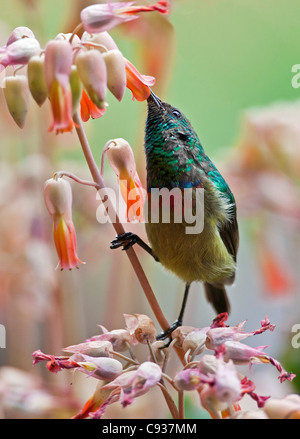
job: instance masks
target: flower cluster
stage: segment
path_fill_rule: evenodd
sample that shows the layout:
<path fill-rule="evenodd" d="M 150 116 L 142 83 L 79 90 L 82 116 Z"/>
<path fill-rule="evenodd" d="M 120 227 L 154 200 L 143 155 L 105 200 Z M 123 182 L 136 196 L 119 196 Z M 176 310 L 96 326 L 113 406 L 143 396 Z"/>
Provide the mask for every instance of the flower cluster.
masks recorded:
<path fill-rule="evenodd" d="M 261 334 L 268 330 L 273 331 L 275 326 L 270 323 L 267 317 L 262 321 L 259 329 L 249 332 L 243 332 L 245 321 L 233 327 L 224 324 L 229 316 L 225 313 L 217 316 L 209 327 L 199 329 L 191 327 L 182 326 L 173 331 L 171 344 L 166 348 L 161 341 L 156 341 L 156 330 L 153 322 L 147 315 L 124 315 L 126 328 L 111 331 L 101 326 L 102 334 L 94 336 L 82 343 L 64 349 L 70 356 L 59 356 L 47 355 L 39 351 L 33 352 L 34 362 L 47 361 L 47 369 L 55 373 L 63 369 L 75 369 L 104 382 L 74 418 L 99 418 L 103 416 L 108 406 L 118 401 L 125 407 L 155 386 L 160 387 L 175 418 L 183 416 L 183 407 L 176 407 L 166 383 L 170 384 L 171 388 L 179 394 L 191 391 L 198 391 L 201 405 L 215 418 L 226 417 L 245 418 L 249 415 L 241 410 L 240 402 L 246 394 L 256 401 L 258 408 L 256 415 L 251 412 L 252 417 L 272 417 L 274 413 L 280 409 L 281 403 L 266 396 L 260 396 L 256 393 L 253 381 L 239 372 L 236 365 L 247 364 L 269 363 L 278 369 L 280 381 L 292 381 L 295 375 L 287 372 L 277 360 L 267 355 L 261 348 L 252 348 L 240 341 L 246 338 Z M 166 374 L 166 370 L 173 348 L 184 351 L 183 368 L 172 377 Z M 293 412 L 294 417 L 299 417 L 299 396 L 296 402 L 295 397 L 284 402 L 288 413 Z M 135 346 L 145 344 L 149 350 L 147 358 L 140 362 L 134 353 Z M 124 355 L 127 350 L 130 356 Z M 200 359 L 195 358 L 203 353 Z"/>
<path fill-rule="evenodd" d="M 73 116 L 80 106 L 81 119 L 86 122 L 90 117 L 99 118 L 105 113 L 107 88 L 121 102 L 127 86 L 132 92 L 133 98 L 139 101 L 146 100 L 150 93 L 149 86 L 153 85 L 155 81 L 154 77 L 143 75 L 125 58 L 107 31 L 121 23 L 138 18 L 137 13 L 155 11 L 164 14 L 168 13 L 169 5 L 167 1 L 159 1 L 155 4 L 150 6 L 136 6 L 133 2 L 127 3 L 113 3 L 108 0 L 108 4 L 91 5 L 81 11 L 81 23 L 72 34 L 59 34 L 42 49 L 39 42 L 31 30 L 26 27 L 17 27 L 11 34 L 5 46 L 0 49 L 0 71 L 9 66 L 27 66 L 27 75 L 17 74 L 17 68 L 12 76 L 6 76 L 2 85 L 9 112 L 19 127 L 23 128 L 29 108 L 30 94 L 40 107 L 49 98 L 52 112 L 53 120 L 49 128 L 57 133 L 72 131 L 74 125 Z M 85 29 L 80 39 L 76 32 L 82 28 Z"/>

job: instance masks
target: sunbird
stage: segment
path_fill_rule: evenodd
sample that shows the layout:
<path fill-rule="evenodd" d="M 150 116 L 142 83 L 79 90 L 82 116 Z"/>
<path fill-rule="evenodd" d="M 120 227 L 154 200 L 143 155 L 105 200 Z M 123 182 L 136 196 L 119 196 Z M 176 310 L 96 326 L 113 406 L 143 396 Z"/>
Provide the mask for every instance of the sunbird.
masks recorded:
<path fill-rule="evenodd" d="M 203 230 L 199 233 L 186 233 L 187 223 L 184 219 L 180 222 L 175 222 L 175 202 L 170 204 L 171 214 L 169 223 L 164 222 L 160 213 L 158 220 L 151 222 L 151 214 L 145 223 L 146 231 L 150 246 L 135 234 L 129 232 L 118 236 L 111 243 L 112 250 L 122 246 L 124 251 L 136 244 L 141 246 L 166 268 L 172 272 L 185 282 L 184 297 L 178 318 L 169 329 L 158 336 L 159 340 L 167 338 L 175 328 L 182 325 L 184 312 L 191 283 L 199 281 L 203 282 L 206 297 L 217 313 L 230 312 L 230 305 L 224 285 L 231 285 L 235 278 L 239 236 L 236 205 L 234 197 L 228 185 L 213 163 L 206 154 L 195 131 L 188 120 L 181 111 L 158 98 L 152 91 L 147 100 L 148 111 L 145 132 L 145 148 L 147 175 L 148 212 L 151 212 L 151 190 L 166 188 L 170 191 L 175 188 L 183 190 L 189 188 L 192 192 L 192 203 L 195 210 L 196 191 L 201 188 L 204 192 L 203 208 L 200 213 L 203 217 Z"/>

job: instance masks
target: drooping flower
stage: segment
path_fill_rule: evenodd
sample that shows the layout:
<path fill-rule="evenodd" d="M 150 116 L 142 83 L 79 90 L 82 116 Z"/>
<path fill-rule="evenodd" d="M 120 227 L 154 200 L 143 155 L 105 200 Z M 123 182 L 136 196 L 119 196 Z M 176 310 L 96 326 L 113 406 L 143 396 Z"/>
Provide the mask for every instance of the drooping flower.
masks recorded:
<path fill-rule="evenodd" d="M 55 179 L 53 178 L 46 181 L 44 188 L 44 196 L 47 209 L 53 220 L 53 230 L 54 240 L 59 259 L 59 263 L 62 269 L 71 269 L 78 266 L 78 262 L 83 263 L 77 256 L 77 245 L 75 228 L 72 219 L 72 195 L 71 186 L 69 182 L 62 178 Z"/>
<path fill-rule="evenodd" d="M 135 371 L 131 371 L 125 372 L 121 375 L 111 382 L 105 385 L 104 388 L 109 389 L 120 389 L 120 395 L 119 399 L 124 408 L 125 407 L 132 403 L 135 398 L 144 394 L 151 388 L 155 386 L 160 380 L 162 376 L 162 371 L 160 367 L 155 363 L 146 361 L 139 366 Z"/>
<path fill-rule="evenodd" d="M 132 99 L 136 99 L 138 101 L 143 101 L 147 99 L 150 95 L 151 91 L 149 87 L 155 85 L 155 78 L 152 76 L 142 75 L 132 63 L 125 58 L 125 64 L 127 79 L 127 84 L 126 82 L 127 88 L 131 89 L 132 95 Z"/>
<path fill-rule="evenodd" d="M 20 128 L 24 127 L 25 122 L 29 107 L 30 98 L 30 94 L 28 84 L 27 77 L 20 75 L 5 77 L 3 81 L 3 85 L 4 94 L 8 109 L 10 113 L 14 120 Z"/>
<path fill-rule="evenodd" d="M 108 0 L 107 4 L 90 5 L 82 10 L 80 15 L 81 21 L 85 30 L 90 33 L 97 33 L 107 31 L 120 24 L 138 18 L 138 15 L 133 15 L 141 12 L 146 12 L 157 11 L 164 14 L 167 14 L 169 10 L 169 4 L 165 1 L 158 1 L 156 4 L 147 6 L 135 6 L 133 2 L 112 2 Z"/>
<path fill-rule="evenodd" d="M 101 171 L 103 174 L 104 160 L 104 155 L 106 154 L 111 167 L 117 176 L 119 182 L 121 194 L 127 206 L 126 212 L 128 221 L 131 221 L 135 219 L 141 221 L 143 216 L 143 208 L 145 197 L 141 182 L 136 169 L 136 166 L 133 152 L 128 142 L 121 138 L 116 138 L 118 139 L 109 140 L 106 144 L 103 150 L 102 157 Z"/>
<path fill-rule="evenodd" d="M 107 83 L 107 74 L 106 65 L 102 55 L 99 51 L 94 49 L 92 50 L 81 50 L 77 55 L 75 61 L 77 68 L 78 73 L 80 78 L 89 97 L 95 105 L 99 108 L 103 108 L 105 104 L 106 93 Z"/>
<path fill-rule="evenodd" d="M 65 40 L 52 40 L 47 45 L 45 51 L 45 61 L 44 65 L 45 69 L 45 75 L 53 117 L 53 121 L 48 131 L 56 130 L 54 131 L 58 132 L 72 131 L 74 124 L 72 117 L 72 93 L 69 81 L 72 67 L 73 56 L 71 44 Z"/>

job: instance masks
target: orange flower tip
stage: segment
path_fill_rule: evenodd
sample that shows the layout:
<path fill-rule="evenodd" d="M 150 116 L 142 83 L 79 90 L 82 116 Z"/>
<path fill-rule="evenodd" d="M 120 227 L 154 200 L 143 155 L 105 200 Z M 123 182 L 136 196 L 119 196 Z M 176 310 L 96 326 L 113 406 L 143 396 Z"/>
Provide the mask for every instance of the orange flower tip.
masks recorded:
<path fill-rule="evenodd" d="M 136 99 L 138 101 L 143 101 L 147 99 L 150 95 L 151 91 L 149 87 L 153 86 L 155 83 L 155 78 L 152 76 L 142 75 L 134 65 L 129 61 L 125 58 L 125 65 L 127 82 L 126 85 L 132 92 L 132 100 Z"/>

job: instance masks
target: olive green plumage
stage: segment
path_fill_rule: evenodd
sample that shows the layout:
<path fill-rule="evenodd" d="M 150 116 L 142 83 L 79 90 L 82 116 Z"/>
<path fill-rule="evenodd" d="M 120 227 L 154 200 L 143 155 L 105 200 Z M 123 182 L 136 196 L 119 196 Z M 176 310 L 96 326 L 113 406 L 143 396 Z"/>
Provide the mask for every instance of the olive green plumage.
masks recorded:
<path fill-rule="evenodd" d="M 239 238 L 234 197 L 225 181 L 214 165 L 205 153 L 196 133 L 187 119 L 179 110 L 161 101 L 152 93 L 148 99 L 148 112 L 145 136 L 145 148 L 147 167 L 147 189 L 150 193 L 152 188 L 190 188 L 194 191 L 198 188 L 204 188 L 204 227 L 202 232 L 197 234 L 186 234 L 186 222 L 176 223 L 172 221 L 168 224 L 160 222 L 157 223 L 146 222 L 146 232 L 154 254 L 164 266 L 188 284 L 194 281 L 203 281 L 207 298 L 218 312 L 229 311 L 229 304 L 224 286 L 234 282 Z"/>

